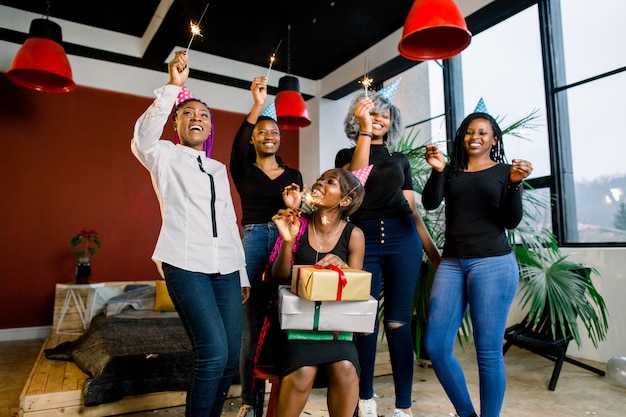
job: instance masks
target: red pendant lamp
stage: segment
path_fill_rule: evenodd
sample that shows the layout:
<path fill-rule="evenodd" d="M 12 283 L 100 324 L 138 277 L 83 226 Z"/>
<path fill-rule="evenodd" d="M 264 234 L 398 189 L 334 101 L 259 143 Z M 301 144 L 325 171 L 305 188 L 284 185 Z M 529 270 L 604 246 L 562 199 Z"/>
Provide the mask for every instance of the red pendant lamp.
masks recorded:
<path fill-rule="evenodd" d="M 412 60 L 433 60 L 450 58 L 460 53 L 470 44 L 471 36 L 464 18 L 453 0 L 416 0 L 409 12 L 406 19 L 401 40 L 398 46 L 398 50 L 403 57 Z"/>
<path fill-rule="evenodd" d="M 279 79 L 278 92 L 275 99 L 275 107 L 278 125 L 280 129 L 293 130 L 308 126 L 311 124 L 306 105 L 304 100 L 300 92 L 299 81 L 296 77 L 289 75 L 291 64 L 291 26 L 289 23 L 288 28 L 288 56 L 287 71 L 288 75 L 284 76 Z"/>
<path fill-rule="evenodd" d="M 14 82 L 25 87 L 44 92 L 71 92 L 76 86 L 73 80 L 69 61 L 61 44 L 62 40 L 62 31 L 59 25 L 47 19 L 40 18 L 32 20 L 29 32 L 29 36 L 17 53 L 11 67 L 7 73 L 7 77 Z"/>
<path fill-rule="evenodd" d="M 296 77 L 289 75 L 279 78 L 278 92 L 275 99 L 275 107 L 279 129 L 294 130 L 303 127 L 309 126 L 311 123 L 305 102 L 300 92 L 299 81 Z"/>

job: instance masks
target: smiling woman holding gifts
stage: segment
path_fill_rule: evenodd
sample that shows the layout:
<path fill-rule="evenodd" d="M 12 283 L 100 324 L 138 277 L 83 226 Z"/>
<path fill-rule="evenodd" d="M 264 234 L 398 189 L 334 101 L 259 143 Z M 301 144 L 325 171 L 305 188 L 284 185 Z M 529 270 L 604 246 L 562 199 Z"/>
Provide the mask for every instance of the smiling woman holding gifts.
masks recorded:
<path fill-rule="evenodd" d="M 311 187 L 311 203 L 316 209 L 311 215 L 301 215 L 300 210 L 282 209 L 272 218 L 279 230 L 280 237 L 270 258 L 272 281 L 280 283 L 289 283 L 293 264 L 326 266 L 332 265 L 342 268 L 362 269 L 365 246 L 362 231 L 344 219 L 351 214 L 360 206 L 364 195 L 364 188 L 356 176 L 345 169 L 332 169 L 325 172 Z M 285 332 L 281 332 L 280 351 L 282 362 L 278 364 L 281 378 L 278 397 L 277 414 L 283 417 L 298 417 L 304 408 L 314 383 L 328 385 L 327 401 L 330 417 L 352 417 L 358 401 L 358 380 L 360 370 L 355 346 L 352 340 L 287 340 Z M 302 196 L 299 186 L 295 185 L 286 188 L 284 194 L 289 207 L 299 207 Z"/>

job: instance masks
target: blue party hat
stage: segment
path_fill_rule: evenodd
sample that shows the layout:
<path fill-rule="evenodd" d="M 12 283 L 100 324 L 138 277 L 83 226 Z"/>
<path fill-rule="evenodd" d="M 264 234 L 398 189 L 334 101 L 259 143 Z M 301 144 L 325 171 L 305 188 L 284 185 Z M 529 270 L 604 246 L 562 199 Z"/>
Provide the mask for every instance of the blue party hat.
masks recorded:
<path fill-rule="evenodd" d="M 377 93 L 381 95 L 391 103 L 392 102 L 399 85 L 401 78 L 399 78 L 395 80 L 390 84 L 377 91 Z"/>
<path fill-rule="evenodd" d="M 482 97 L 481 97 L 476 106 L 474 110 L 475 114 L 477 112 L 484 113 L 488 113 L 488 111 L 485 103 Z"/>
<path fill-rule="evenodd" d="M 272 101 L 266 108 L 261 115 L 263 116 L 270 117 L 275 120 L 277 120 L 276 110 L 274 101 Z"/>

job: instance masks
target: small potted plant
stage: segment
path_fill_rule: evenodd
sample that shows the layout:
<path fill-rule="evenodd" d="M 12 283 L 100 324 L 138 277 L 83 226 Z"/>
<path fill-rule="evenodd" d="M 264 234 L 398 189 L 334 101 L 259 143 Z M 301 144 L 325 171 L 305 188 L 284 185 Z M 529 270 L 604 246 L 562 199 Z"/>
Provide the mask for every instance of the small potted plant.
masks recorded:
<path fill-rule="evenodd" d="M 96 254 L 101 248 L 101 243 L 98 234 L 95 230 L 84 229 L 72 237 L 69 250 L 76 251 L 77 264 L 76 271 L 76 284 L 85 284 L 89 283 L 89 278 L 91 274 L 91 269 L 90 258 L 94 258 Z"/>

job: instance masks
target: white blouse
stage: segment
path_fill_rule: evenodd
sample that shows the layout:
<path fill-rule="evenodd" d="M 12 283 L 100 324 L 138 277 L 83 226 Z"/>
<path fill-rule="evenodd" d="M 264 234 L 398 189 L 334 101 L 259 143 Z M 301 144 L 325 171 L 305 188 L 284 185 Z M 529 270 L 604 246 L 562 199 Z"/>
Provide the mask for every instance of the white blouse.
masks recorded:
<path fill-rule="evenodd" d="M 136 122 L 131 147 L 132 152 L 149 172 L 160 205 L 162 224 L 157 243 L 152 258 L 157 263 L 164 262 L 185 270 L 210 274 L 216 273 L 227 274 L 239 270 L 241 287 L 250 286 L 245 266 L 245 259 L 225 165 L 215 160 L 206 157 L 205 153 L 180 144 L 176 145 L 168 140 L 160 140 L 180 88 L 173 85 L 167 85 L 155 90 L 156 99 Z"/>

